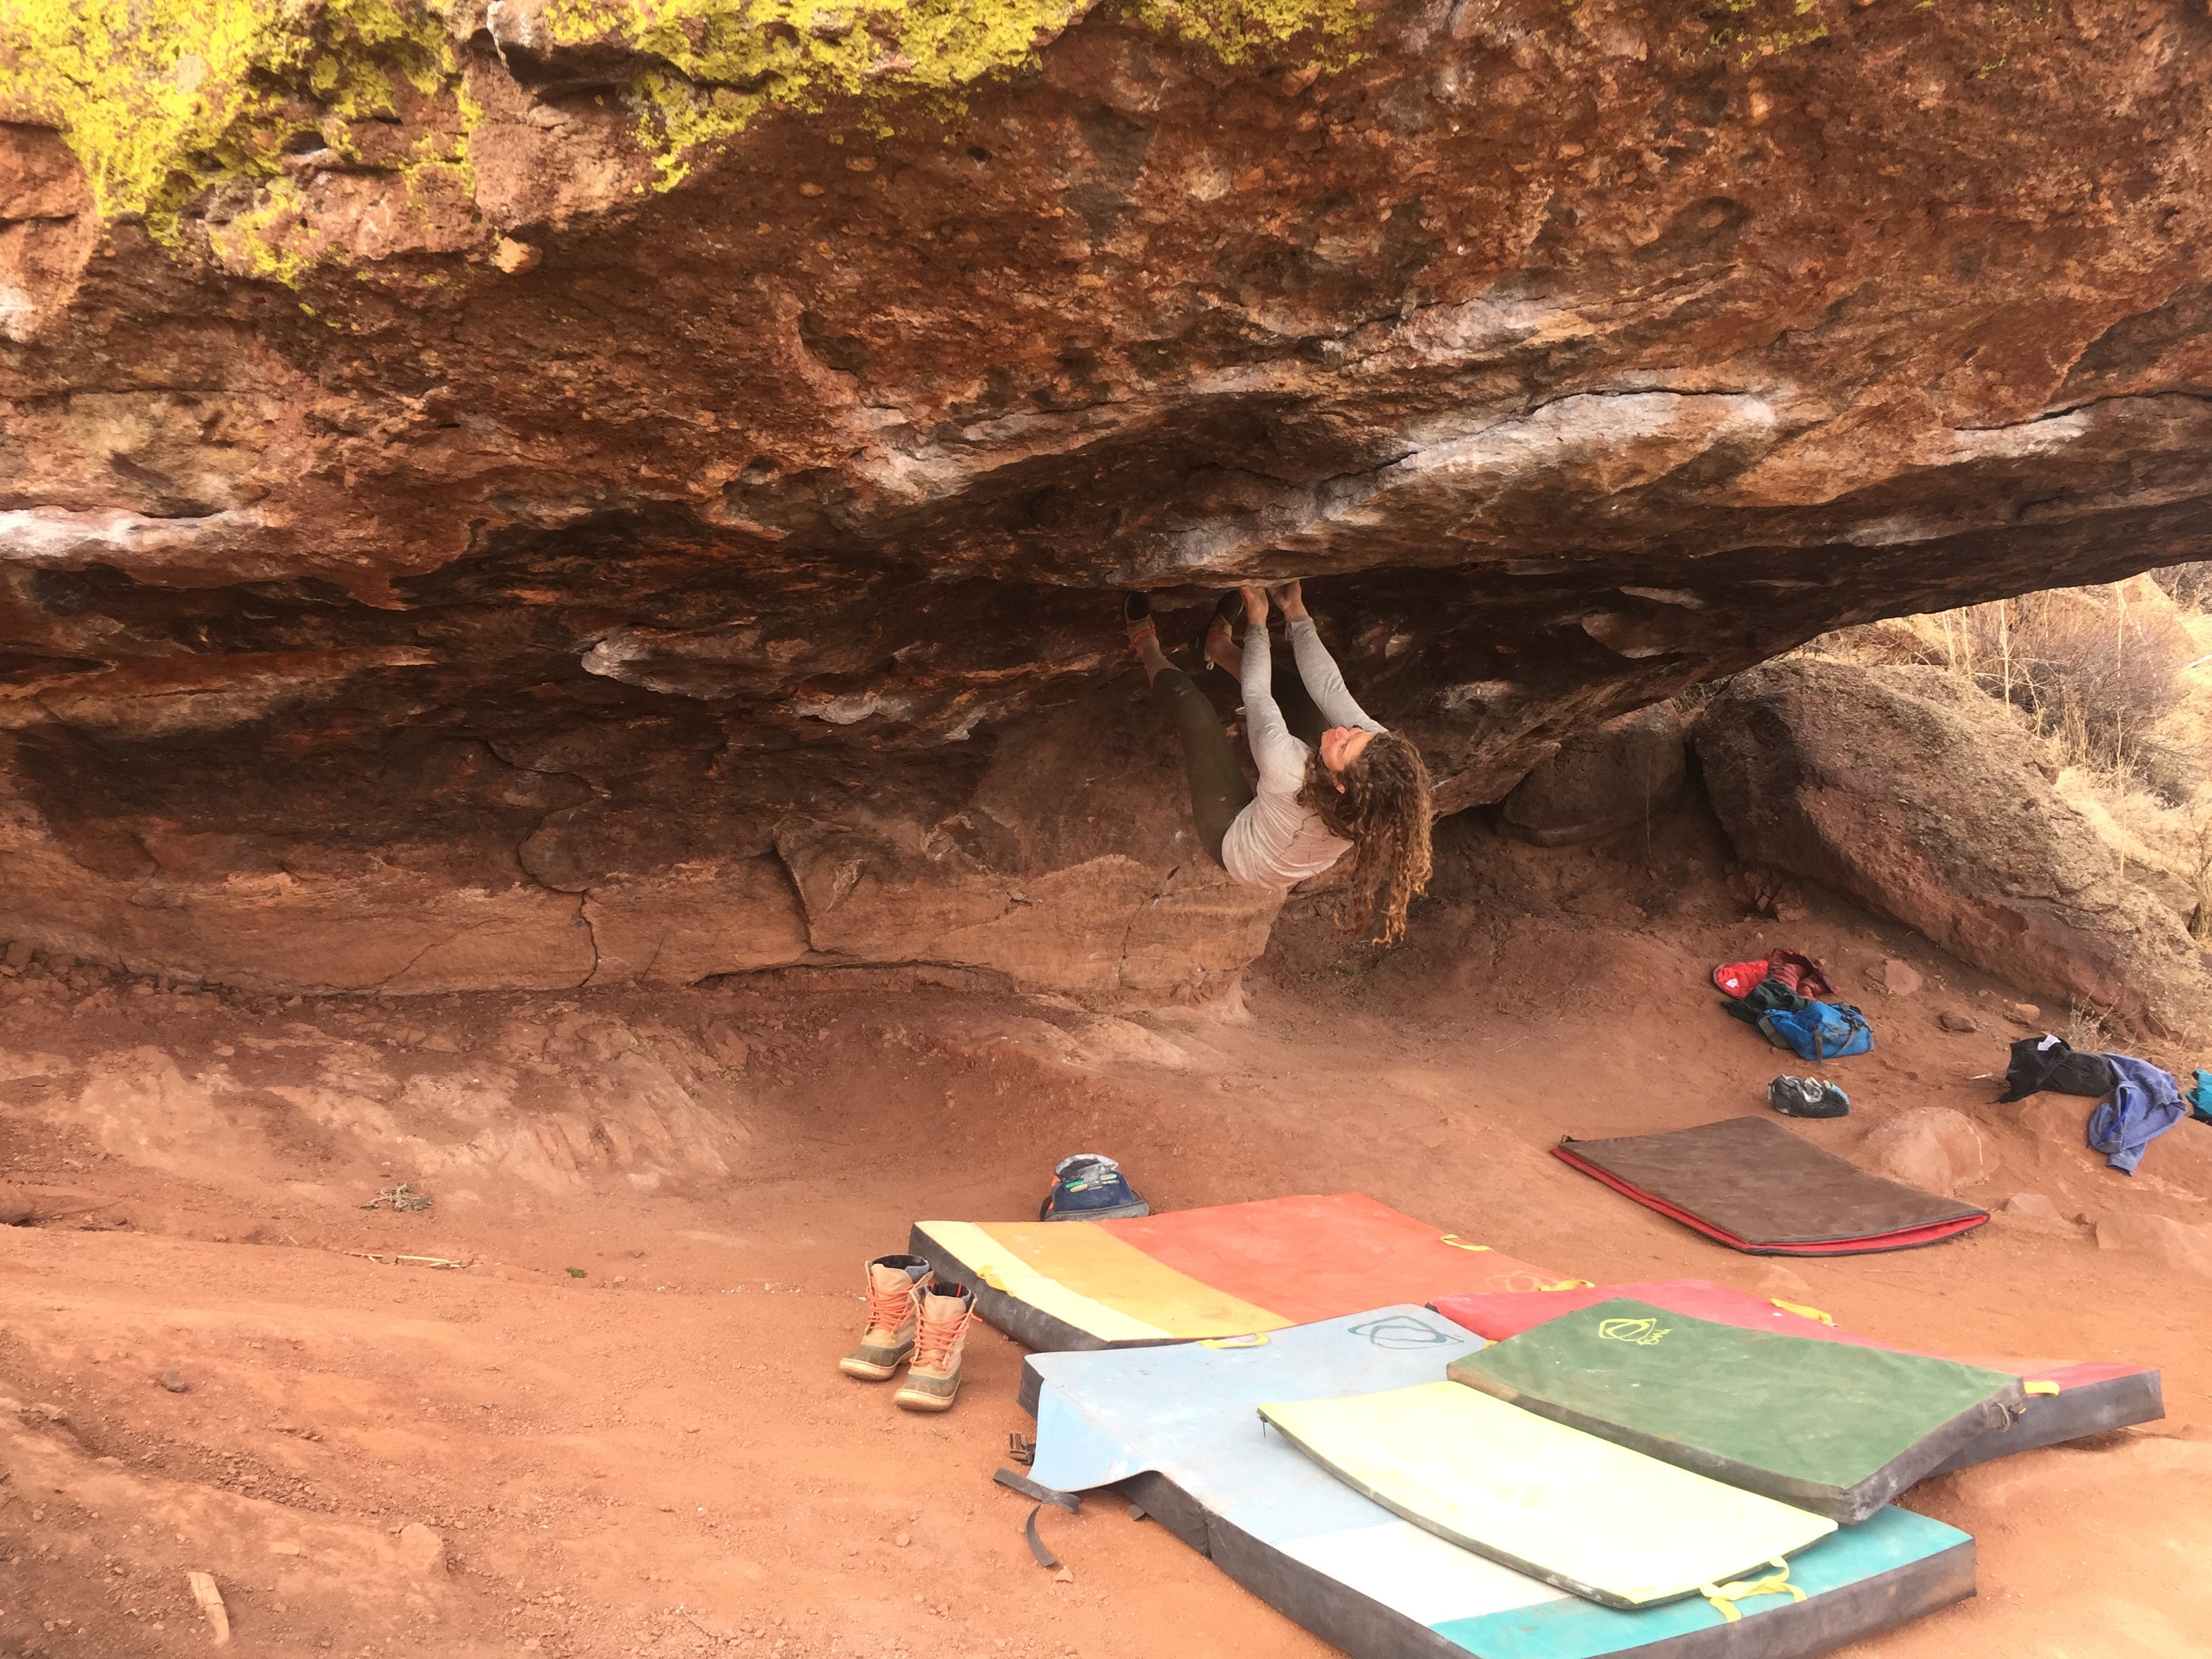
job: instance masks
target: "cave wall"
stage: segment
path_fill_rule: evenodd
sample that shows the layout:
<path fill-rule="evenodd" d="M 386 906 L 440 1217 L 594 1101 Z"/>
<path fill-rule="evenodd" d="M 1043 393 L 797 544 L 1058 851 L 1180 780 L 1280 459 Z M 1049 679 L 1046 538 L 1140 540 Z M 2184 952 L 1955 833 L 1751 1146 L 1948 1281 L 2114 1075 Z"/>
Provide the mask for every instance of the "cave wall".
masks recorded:
<path fill-rule="evenodd" d="M 2212 538 L 2212 258 L 2206 235 L 2212 18 L 2182 4 L 1558 3 L 814 6 L 811 3 L 223 0 L 76 58 L 29 7 L 0 32 L 0 934 L 149 970 L 299 991 L 679 981 L 786 964 L 929 963 L 1094 997 L 1202 996 L 1262 948 L 1275 901 L 1236 890 L 1194 850 L 1173 751 L 1129 669 L 1113 618 L 1117 589 L 1150 588 L 1173 644 L 1221 586 L 1298 575 L 1356 690 L 1429 752 L 1448 810 L 1496 799 L 1567 735 L 1840 625 L 2203 557 Z"/>

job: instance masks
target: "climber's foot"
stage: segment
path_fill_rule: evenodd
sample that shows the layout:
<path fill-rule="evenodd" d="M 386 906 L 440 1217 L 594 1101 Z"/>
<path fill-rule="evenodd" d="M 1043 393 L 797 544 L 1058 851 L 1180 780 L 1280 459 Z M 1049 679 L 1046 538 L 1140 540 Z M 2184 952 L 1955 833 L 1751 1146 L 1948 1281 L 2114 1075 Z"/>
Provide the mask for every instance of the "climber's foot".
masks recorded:
<path fill-rule="evenodd" d="M 1200 641 L 1200 653 L 1208 663 L 1235 678 L 1241 677 L 1241 656 L 1235 645 L 1233 629 L 1235 620 L 1244 612 L 1241 593 L 1232 591 L 1222 596 L 1204 629 Z"/>
<path fill-rule="evenodd" d="M 1139 658 L 1149 682 L 1170 665 L 1162 650 L 1146 596 L 1140 592 L 1125 594 L 1122 607 L 1122 619 L 1131 647 Z"/>

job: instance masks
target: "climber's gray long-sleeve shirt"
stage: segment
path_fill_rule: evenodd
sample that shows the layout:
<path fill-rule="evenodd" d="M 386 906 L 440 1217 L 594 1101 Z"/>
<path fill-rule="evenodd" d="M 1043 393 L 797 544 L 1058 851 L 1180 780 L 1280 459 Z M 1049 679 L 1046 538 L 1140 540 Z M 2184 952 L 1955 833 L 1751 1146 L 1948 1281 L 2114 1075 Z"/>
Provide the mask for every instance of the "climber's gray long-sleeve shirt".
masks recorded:
<path fill-rule="evenodd" d="M 1282 891 L 1330 868 L 1352 843 L 1326 830 L 1318 815 L 1295 799 L 1304 784 L 1311 748 L 1291 732 L 1272 694 L 1272 653 L 1267 629 L 1249 626 L 1243 648 L 1241 684 L 1249 744 L 1260 772 L 1257 794 L 1235 820 L 1224 840 L 1223 860 L 1229 874 L 1241 884 Z M 1310 617 L 1290 620 L 1288 630 L 1298 672 L 1316 707 L 1331 725 L 1385 732 L 1352 698 Z"/>

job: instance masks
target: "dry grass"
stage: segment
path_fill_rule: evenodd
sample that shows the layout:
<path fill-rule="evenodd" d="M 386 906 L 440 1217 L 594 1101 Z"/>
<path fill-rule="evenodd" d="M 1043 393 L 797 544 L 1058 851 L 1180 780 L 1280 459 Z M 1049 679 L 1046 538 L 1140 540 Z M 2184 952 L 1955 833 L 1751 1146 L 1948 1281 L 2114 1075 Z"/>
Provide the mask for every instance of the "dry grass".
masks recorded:
<path fill-rule="evenodd" d="M 2191 673 L 2202 653 L 2192 622 L 2204 623 L 2203 613 L 2178 605 L 2158 584 L 2142 580 L 2091 588 L 2063 589 L 1844 631 L 1815 642 L 1817 647 L 1863 661 L 1916 662 L 1942 666 L 2021 712 L 2062 764 L 2137 779 L 2170 805 L 2182 805 L 2205 780 L 2203 732 L 2184 717 L 2197 686 Z"/>
<path fill-rule="evenodd" d="M 2063 1037 L 2069 1046 L 2077 1051 L 2102 1054 L 2109 1048 L 2109 1037 L 2104 1018 L 2099 1011 L 2077 1002 L 2071 1006 Z"/>
<path fill-rule="evenodd" d="M 1808 648 L 1866 664 L 1914 663 L 1942 666 L 2012 709 L 2044 744 L 2061 796 L 2081 811 L 2118 854 L 2124 872 L 2147 882 L 2187 921 L 2197 939 L 2212 941 L 2212 563 L 2174 567 L 2131 581 L 2096 587 L 2053 590 L 2011 600 L 1873 624 L 1822 637 Z"/>

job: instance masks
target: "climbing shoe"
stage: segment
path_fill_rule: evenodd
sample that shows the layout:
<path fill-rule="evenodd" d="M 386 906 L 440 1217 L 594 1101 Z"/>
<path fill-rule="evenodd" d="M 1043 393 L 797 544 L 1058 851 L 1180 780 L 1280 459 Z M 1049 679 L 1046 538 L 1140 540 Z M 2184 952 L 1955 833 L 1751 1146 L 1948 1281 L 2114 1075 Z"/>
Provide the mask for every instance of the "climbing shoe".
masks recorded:
<path fill-rule="evenodd" d="M 1787 1115 L 1806 1118 L 1832 1118 L 1848 1115 L 1849 1097 L 1838 1088 L 1819 1079 L 1784 1075 L 1772 1079 L 1766 1094 L 1771 1107 Z"/>
<path fill-rule="evenodd" d="M 1148 1216 L 1150 1205 L 1133 1191 L 1114 1159 L 1099 1154 L 1076 1154 L 1061 1160 L 1055 1167 L 1054 1182 L 1039 1210 L 1040 1221 L 1090 1220 Z"/>
<path fill-rule="evenodd" d="M 888 1380 L 913 1350 L 917 1339 L 917 1301 L 933 1282 L 933 1272 L 921 1256 L 893 1255 L 875 1259 L 866 1265 L 867 1323 L 859 1346 L 839 1361 L 839 1369 L 850 1376 L 871 1381 Z"/>
<path fill-rule="evenodd" d="M 939 1413 L 951 1407 L 959 1386 L 963 1351 L 974 1307 L 974 1293 L 967 1286 L 931 1285 L 920 1289 L 916 1297 L 917 1328 L 906 1376 L 894 1400 L 902 1409 Z"/>
<path fill-rule="evenodd" d="M 1192 653 L 1202 667 L 1213 666 L 1209 647 L 1212 630 L 1218 627 L 1226 629 L 1232 647 L 1235 642 L 1236 629 L 1244 616 L 1241 592 L 1233 589 L 1219 596 L 1214 608 L 1200 623 L 1192 641 Z"/>

